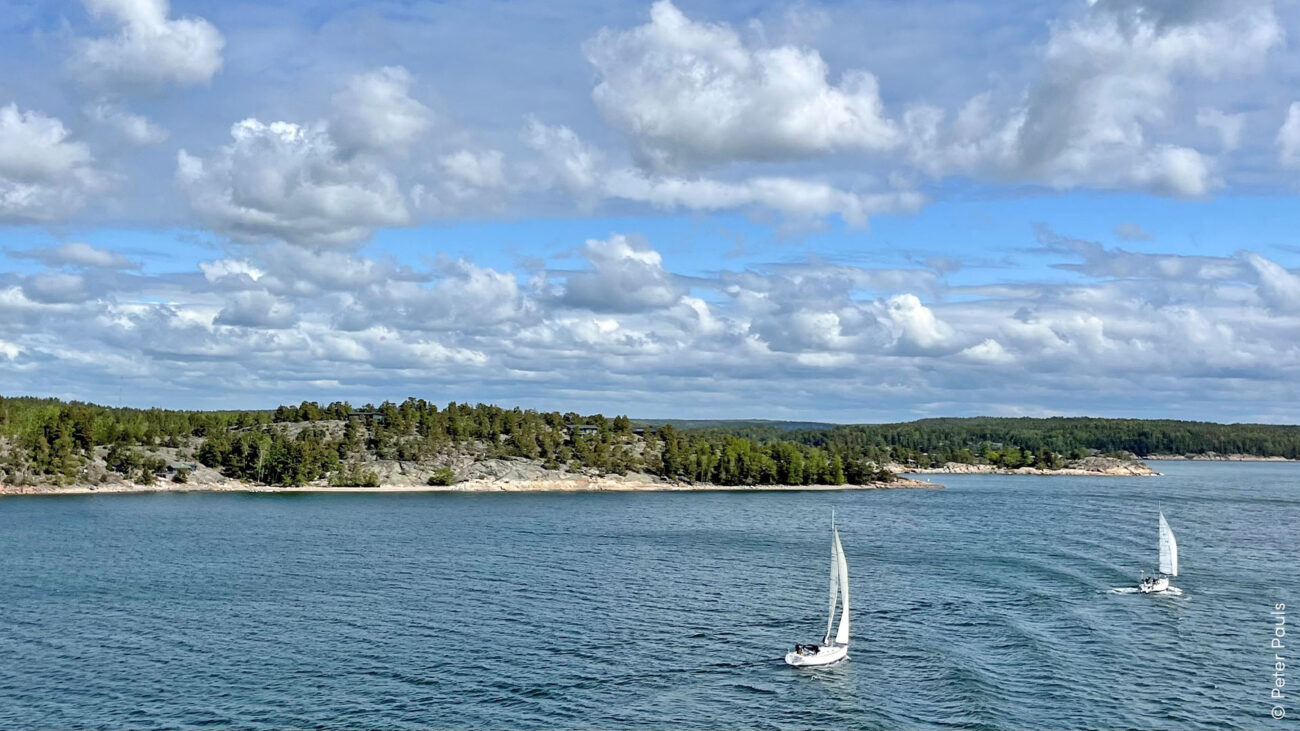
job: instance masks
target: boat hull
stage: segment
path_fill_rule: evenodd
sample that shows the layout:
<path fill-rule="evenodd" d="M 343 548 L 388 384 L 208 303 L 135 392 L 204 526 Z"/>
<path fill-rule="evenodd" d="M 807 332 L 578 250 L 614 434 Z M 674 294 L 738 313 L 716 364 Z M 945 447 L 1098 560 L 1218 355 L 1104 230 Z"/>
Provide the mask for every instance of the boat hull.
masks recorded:
<path fill-rule="evenodd" d="M 1161 576 L 1150 583 L 1142 582 L 1139 586 L 1141 593 L 1159 593 L 1165 591 L 1169 588 L 1169 578 Z"/>
<path fill-rule="evenodd" d="M 847 659 L 848 645 L 835 645 L 820 648 L 818 652 L 813 654 L 802 654 L 795 652 L 788 652 L 784 659 L 786 663 L 795 667 L 813 667 L 830 665 Z"/>

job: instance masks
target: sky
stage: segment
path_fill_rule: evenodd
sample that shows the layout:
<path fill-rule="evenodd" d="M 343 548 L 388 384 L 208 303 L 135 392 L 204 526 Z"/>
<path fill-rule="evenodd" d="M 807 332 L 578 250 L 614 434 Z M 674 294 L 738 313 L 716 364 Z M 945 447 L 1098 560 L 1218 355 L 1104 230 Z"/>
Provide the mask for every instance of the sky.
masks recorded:
<path fill-rule="evenodd" d="M 1300 423 L 1300 3 L 1241 0 L 650 2 L 255 2 L 243 0 L 0 0 L 0 394 L 50 396 L 140 407 L 261 408 L 304 400 L 370 402 L 416 398 L 653 417 L 887 422 L 938 416 L 1074 415 Z"/>

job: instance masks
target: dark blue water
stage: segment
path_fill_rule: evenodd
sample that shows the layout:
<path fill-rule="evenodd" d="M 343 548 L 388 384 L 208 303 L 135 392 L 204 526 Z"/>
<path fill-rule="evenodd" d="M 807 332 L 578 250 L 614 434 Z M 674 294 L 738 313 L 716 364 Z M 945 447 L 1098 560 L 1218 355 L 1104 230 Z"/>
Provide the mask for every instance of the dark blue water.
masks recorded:
<path fill-rule="evenodd" d="M 1300 464 L 1161 463 L 1161 478 L 946 476 L 943 491 L 486 495 L 266 495 L 198 494 L 0 498 L 0 727 L 83 728 L 1063 728 L 1293 728 L 1299 706 L 1282 722 L 1271 721 L 1273 604 L 1285 601 L 1299 626 Z M 778 659 L 794 641 L 816 640 L 824 629 L 830 508 L 835 507 L 849 561 L 855 602 L 851 661 L 820 671 L 790 669 Z M 1156 509 L 1164 510 L 1181 543 L 1183 597 L 1112 594 L 1156 564 Z M 1300 699 L 1300 652 L 1292 682 Z"/>

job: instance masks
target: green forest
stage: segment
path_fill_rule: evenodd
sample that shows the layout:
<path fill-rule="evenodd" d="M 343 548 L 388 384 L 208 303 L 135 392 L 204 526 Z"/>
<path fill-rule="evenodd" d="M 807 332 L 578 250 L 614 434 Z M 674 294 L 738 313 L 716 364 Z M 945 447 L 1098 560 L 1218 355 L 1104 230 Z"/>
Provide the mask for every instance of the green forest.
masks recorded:
<path fill-rule="evenodd" d="M 378 459 L 440 464 L 453 455 L 471 455 L 476 459 L 526 458 L 550 468 L 601 474 L 645 473 L 675 480 L 729 485 L 862 483 L 893 480 L 888 463 L 925 467 L 954 462 L 1057 469 L 1085 456 L 1222 453 L 1300 459 L 1300 427 L 1155 420 L 1080 418 L 995 418 L 929 419 L 901 424 L 832 426 L 803 429 L 757 422 L 679 422 L 650 427 L 623 416 L 584 415 L 452 402 L 442 406 L 417 398 L 355 408 L 348 403 L 282 405 L 273 410 L 207 411 L 117 408 L 51 399 L 0 396 L 0 480 L 8 484 L 68 484 L 89 479 L 89 465 L 96 464 L 127 479 L 147 484 L 162 478 L 184 483 L 195 463 L 216 469 L 229 478 L 274 485 L 375 485 L 379 478 L 367 465 Z M 450 484 L 457 478 L 450 468 L 440 468 L 428 479 L 435 484 Z"/>
<path fill-rule="evenodd" d="M 1087 454 L 1132 455 L 1140 458 L 1155 455 L 1233 454 L 1300 459 L 1300 425 L 1224 424 L 1210 422 L 1074 417 L 1029 418 L 974 417 L 970 418 L 935 418 L 895 424 L 833 426 L 829 428 L 793 429 L 784 426 L 744 425 L 734 428 L 708 427 L 754 440 L 781 439 L 826 449 L 854 451 L 870 459 L 926 466 L 948 462 L 1009 464 L 1030 454 L 1052 453 L 1071 460 Z"/>
<path fill-rule="evenodd" d="M 0 398 L 0 478 L 10 484 L 84 481 L 86 465 L 101 456 L 107 468 L 134 481 L 148 483 L 169 474 L 173 480 L 187 480 L 187 469 L 158 457 L 159 447 L 175 450 L 232 478 L 273 485 L 300 485 L 323 480 L 337 486 L 376 485 L 379 477 L 366 466 L 375 459 L 433 463 L 450 455 L 470 454 L 480 459 L 523 458 L 539 461 L 545 468 L 608 474 L 641 472 L 676 480 L 722 484 L 842 484 L 892 480 L 895 476 L 875 462 L 848 451 L 783 440 L 754 440 L 734 435 L 635 426 L 627 416 L 582 415 L 453 403 L 441 407 L 421 399 L 356 408 L 342 401 L 325 405 L 309 402 L 262 411 L 211 412 L 116 408 L 48 399 Z M 441 469 L 429 480 L 449 484 L 456 475 Z"/>

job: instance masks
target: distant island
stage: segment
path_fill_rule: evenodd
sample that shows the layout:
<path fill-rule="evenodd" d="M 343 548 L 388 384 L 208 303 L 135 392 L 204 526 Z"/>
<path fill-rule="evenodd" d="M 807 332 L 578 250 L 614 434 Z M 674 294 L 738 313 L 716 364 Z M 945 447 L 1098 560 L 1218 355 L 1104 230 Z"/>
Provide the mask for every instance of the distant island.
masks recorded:
<path fill-rule="evenodd" d="M 440 406 L 422 399 L 355 407 L 347 403 L 282 405 L 273 410 L 201 411 L 121 408 L 27 397 L 0 397 L 0 492 L 125 491 L 137 489 L 391 489 L 514 490 L 833 489 L 933 486 L 899 476 L 902 472 L 1133 475 L 1155 473 L 1137 460 L 1143 456 L 1218 457 L 1296 459 L 1300 454 L 1300 427 L 1082 418 L 1032 419 L 1001 418 L 933 419 L 887 425 L 837 425 L 752 421 L 669 422 L 452 403 Z"/>

